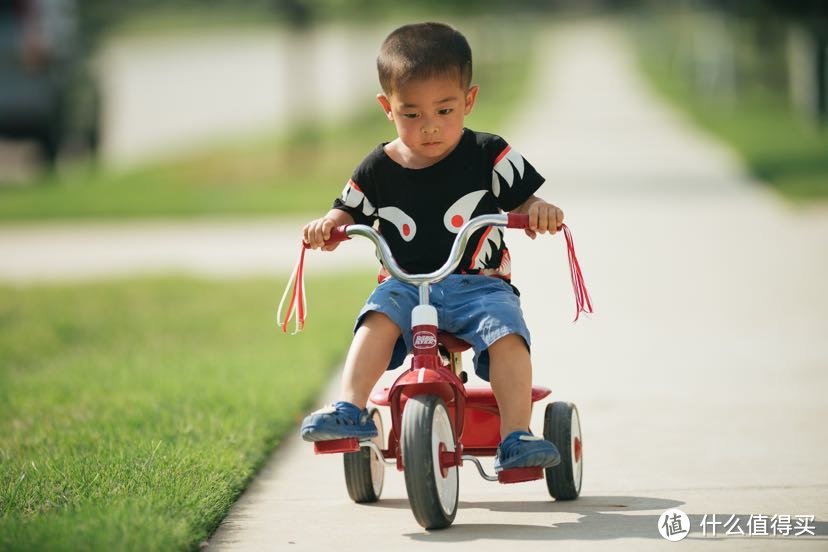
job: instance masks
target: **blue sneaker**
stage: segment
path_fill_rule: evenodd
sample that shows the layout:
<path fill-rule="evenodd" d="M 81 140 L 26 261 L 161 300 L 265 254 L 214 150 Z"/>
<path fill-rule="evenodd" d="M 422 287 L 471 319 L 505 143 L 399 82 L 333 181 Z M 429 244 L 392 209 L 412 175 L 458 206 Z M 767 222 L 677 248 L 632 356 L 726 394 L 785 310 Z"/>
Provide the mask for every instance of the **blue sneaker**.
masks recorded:
<path fill-rule="evenodd" d="M 558 465 L 561 461 L 560 453 L 554 444 L 524 431 L 516 431 L 509 434 L 498 446 L 494 466 L 496 473 L 508 469 L 534 467 L 549 468 Z"/>
<path fill-rule="evenodd" d="M 357 406 L 347 402 L 340 401 L 312 413 L 303 420 L 301 431 L 301 435 L 304 440 L 312 442 L 348 438 L 368 439 L 378 436 L 378 430 L 367 409 L 360 410 Z"/>

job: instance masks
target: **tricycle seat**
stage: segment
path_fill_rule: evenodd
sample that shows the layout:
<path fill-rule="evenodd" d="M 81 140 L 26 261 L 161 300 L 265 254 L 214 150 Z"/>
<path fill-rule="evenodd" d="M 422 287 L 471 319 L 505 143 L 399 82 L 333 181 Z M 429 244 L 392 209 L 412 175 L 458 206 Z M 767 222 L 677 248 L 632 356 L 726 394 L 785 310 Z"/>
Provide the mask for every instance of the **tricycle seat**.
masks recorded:
<path fill-rule="evenodd" d="M 471 345 L 467 342 L 447 332 L 438 331 L 438 344 L 443 346 L 449 353 L 459 353 L 471 348 Z"/>

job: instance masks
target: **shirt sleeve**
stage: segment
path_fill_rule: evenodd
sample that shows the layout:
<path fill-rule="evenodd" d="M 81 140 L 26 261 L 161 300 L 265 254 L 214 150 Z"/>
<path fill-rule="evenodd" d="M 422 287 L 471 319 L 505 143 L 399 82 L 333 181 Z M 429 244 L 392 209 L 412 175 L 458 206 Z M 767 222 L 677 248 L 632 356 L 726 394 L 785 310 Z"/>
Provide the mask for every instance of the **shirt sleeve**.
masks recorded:
<path fill-rule="evenodd" d="M 355 171 L 346 184 L 340 196 L 334 200 L 332 207 L 349 213 L 353 218 L 356 224 L 372 225 L 377 215 L 375 205 L 374 183 L 367 158 Z"/>
<path fill-rule="evenodd" d="M 498 136 L 493 136 L 488 146 L 492 161 L 492 192 L 497 200 L 499 207 L 505 211 L 510 211 L 518 207 L 522 204 L 538 190 L 545 180 L 529 162 L 525 160 L 521 154 L 510 146 L 504 139 Z"/>

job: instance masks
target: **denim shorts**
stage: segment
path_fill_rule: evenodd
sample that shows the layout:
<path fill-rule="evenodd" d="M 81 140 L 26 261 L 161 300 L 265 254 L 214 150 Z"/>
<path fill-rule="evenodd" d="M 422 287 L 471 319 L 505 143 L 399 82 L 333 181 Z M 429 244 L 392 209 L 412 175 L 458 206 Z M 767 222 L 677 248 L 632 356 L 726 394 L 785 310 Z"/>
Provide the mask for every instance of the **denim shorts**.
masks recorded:
<path fill-rule="evenodd" d="M 523 338 L 528 349 L 530 345 L 530 335 L 522 314 L 518 295 L 512 286 L 499 278 L 481 275 L 465 275 L 453 274 L 444 280 L 430 286 L 430 304 L 437 309 L 439 328 L 469 343 L 473 347 L 475 372 L 482 380 L 489 381 L 489 361 L 488 348 L 499 339 L 509 334 L 516 334 Z M 418 288 L 390 277 L 374 290 L 360 312 L 353 331 L 360 326 L 368 313 L 373 311 L 383 313 L 401 328 L 401 336 L 396 343 L 388 370 L 398 368 L 404 361 L 406 355 L 412 351 L 411 324 L 411 311 L 419 302 Z"/>

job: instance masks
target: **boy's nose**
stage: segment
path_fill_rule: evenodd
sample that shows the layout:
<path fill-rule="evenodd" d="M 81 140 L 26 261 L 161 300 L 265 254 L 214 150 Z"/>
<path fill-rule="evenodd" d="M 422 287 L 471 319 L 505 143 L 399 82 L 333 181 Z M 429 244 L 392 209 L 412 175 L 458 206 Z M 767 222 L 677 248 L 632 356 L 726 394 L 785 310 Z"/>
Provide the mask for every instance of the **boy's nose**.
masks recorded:
<path fill-rule="evenodd" d="M 435 126 L 437 125 L 426 124 L 421 127 L 421 132 L 426 135 L 435 134 L 439 131 L 439 127 Z"/>

